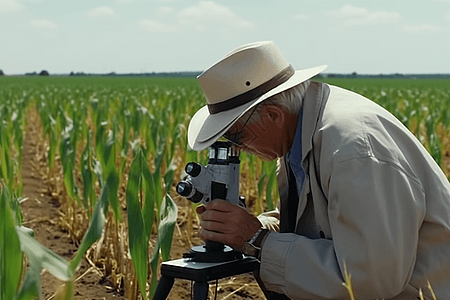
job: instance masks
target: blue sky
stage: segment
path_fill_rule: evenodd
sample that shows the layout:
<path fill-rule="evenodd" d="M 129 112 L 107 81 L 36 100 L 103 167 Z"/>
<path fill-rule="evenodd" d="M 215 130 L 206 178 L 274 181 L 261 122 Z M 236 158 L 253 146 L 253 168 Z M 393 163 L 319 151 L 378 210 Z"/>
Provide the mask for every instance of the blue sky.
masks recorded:
<path fill-rule="evenodd" d="M 18 74 L 46 69 L 51 73 L 89 72 L 98 73 L 201 71 L 207 68 L 236 46 L 250 42 L 266 40 L 273 40 L 296 69 L 301 69 L 325 64 L 329 66 L 326 72 L 378 74 L 383 73 L 450 73 L 450 0 L 385 0 L 369 1 L 363 0 L 333 1 L 273 0 L 246 1 L 242 0 L 214 1 L 167 0 L 112 0 L 108 1 L 92 0 L 0 0 L 0 68 L 7 74 Z"/>

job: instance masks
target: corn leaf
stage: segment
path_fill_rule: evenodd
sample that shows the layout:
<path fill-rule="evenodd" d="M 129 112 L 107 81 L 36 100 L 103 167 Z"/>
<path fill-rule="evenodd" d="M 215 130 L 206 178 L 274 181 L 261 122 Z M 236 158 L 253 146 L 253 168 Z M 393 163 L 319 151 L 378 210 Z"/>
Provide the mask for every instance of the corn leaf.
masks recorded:
<path fill-rule="evenodd" d="M 23 256 L 20 247 L 19 237 L 18 236 L 15 229 L 15 225 L 13 215 L 9 207 L 9 194 L 5 186 L 1 192 L 0 203 L 0 299 L 2 300 L 13 299 L 18 287 L 22 269 L 22 264 Z"/>
<path fill-rule="evenodd" d="M 170 192 L 170 188 L 172 187 L 173 180 L 175 175 L 176 165 L 175 167 L 175 162 L 176 161 L 172 160 L 167 167 L 166 172 L 164 176 L 164 180 L 165 190 L 167 194 Z"/>
<path fill-rule="evenodd" d="M 164 261 L 169 259 L 171 246 L 173 237 L 173 231 L 177 216 L 177 207 L 170 195 L 170 190 L 172 186 L 176 168 L 174 161 L 173 159 L 167 167 L 166 172 L 164 175 L 165 195 L 165 201 L 161 207 L 160 216 L 161 221 L 159 225 L 162 231 L 158 231 L 158 237 L 161 236 L 162 237 L 161 248 L 161 253 Z"/>
<path fill-rule="evenodd" d="M 104 227 L 108 206 L 109 189 L 107 185 L 104 185 L 101 192 L 99 199 L 95 206 L 93 215 L 88 229 L 76 254 L 74 258 L 70 264 L 70 268 L 74 273 L 85 253 L 93 243 L 97 241 L 100 237 L 102 233 Z"/>
<path fill-rule="evenodd" d="M 267 176 L 267 175 L 265 172 L 261 174 L 257 184 L 258 199 L 259 198 L 262 196 L 262 193 L 264 189 L 263 189 L 265 182 L 265 180 Z"/>
<path fill-rule="evenodd" d="M 83 204 L 87 207 L 90 214 L 92 213 L 91 208 L 95 206 L 96 200 L 95 190 L 94 185 L 95 181 L 94 180 L 94 174 L 92 168 L 92 154 L 90 142 L 91 142 L 91 135 L 89 131 L 86 146 L 82 154 L 81 161 L 81 173 L 83 181 Z"/>
<path fill-rule="evenodd" d="M 56 148 L 58 141 L 57 142 L 57 137 L 54 126 L 52 126 L 49 134 L 50 138 L 48 154 L 48 166 L 51 168 L 53 168 L 55 157 L 56 152 Z"/>
<path fill-rule="evenodd" d="M 33 260 L 33 264 L 30 259 L 30 265 L 26 274 L 25 278 L 19 291 L 14 299 L 19 300 L 30 300 L 38 298 L 41 299 L 41 295 L 40 278 L 41 267 L 39 263 L 34 261 Z"/>
<path fill-rule="evenodd" d="M 9 191 L 13 191 L 13 164 L 10 158 L 11 149 L 10 144 L 10 137 L 8 133 L 8 128 L 1 128 L 4 124 L 0 124 L 0 140 L 1 144 L 0 148 L 1 152 L 0 163 L 1 161 L 1 176 L 5 181 Z"/>
<path fill-rule="evenodd" d="M 15 227 L 18 234 L 22 251 L 25 252 L 31 264 L 34 262 L 38 263 L 41 267 L 46 269 L 52 274 L 56 277 L 64 281 L 68 281 L 72 279 L 73 273 L 69 267 L 69 263 L 64 259 L 42 245 L 31 236 L 30 235 L 27 230 L 22 227 Z"/>
<path fill-rule="evenodd" d="M 166 194 L 163 202 L 161 207 L 160 218 L 160 223 L 158 227 L 158 243 L 161 249 L 161 253 L 163 261 L 169 260 L 174 228 L 177 217 L 177 207 L 169 194 Z"/>
<path fill-rule="evenodd" d="M 30 266 L 26 275 L 23 283 L 15 299 L 22 300 L 34 299 L 37 297 L 41 298 L 40 277 L 40 273 L 42 268 L 46 269 L 57 278 L 67 282 L 71 282 L 73 278 L 73 273 L 69 266 L 68 262 L 48 249 L 43 246 L 32 237 L 28 229 L 23 227 L 16 227 L 16 231 L 19 237 L 22 251 L 25 252 L 28 258 Z M 73 296 L 73 290 L 67 294 L 65 299 L 70 300 Z"/>
<path fill-rule="evenodd" d="M 75 161 L 75 151 L 74 146 L 72 143 L 72 134 L 74 133 L 74 129 L 73 124 L 71 120 L 67 118 L 67 125 L 64 130 L 61 137 L 60 147 L 60 151 L 61 159 L 63 167 L 63 174 L 64 182 L 68 196 L 72 199 L 76 199 L 78 204 L 81 206 L 81 202 L 78 196 L 78 190 L 73 173 Z"/>
<path fill-rule="evenodd" d="M 169 259 L 173 235 L 174 229 L 175 224 L 177 216 L 177 206 L 173 201 L 169 194 L 167 194 L 162 202 L 160 216 L 160 222 L 158 228 L 158 233 L 157 240 L 151 260 L 151 267 L 152 273 L 150 287 L 150 294 L 152 298 L 156 290 L 157 284 L 157 269 L 159 262 L 159 253 L 161 252 L 162 257 L 164 262 Z"/>
<path fill-rule="evenodd" d="M 128 219 L 129 245 L 134 268 L 135 270 L 142 296 L 146 300 L 146 283 L 148 275 L 148 240 L 146 233 L 139 197 L 143 192 L 143 180 L 142 176 L 143 170 L 143 165 L 146 164 L 141 151 L 134 159 L 131 165 L 127 184 L 126 195 Z"/>
<path fill-rule="evenodd" d="M 107 177 L 106 184 L 109 190 L 108 192 L 109 196 L 108 199 L 115 216 L 116 220 L 120 222 L 122 221 L 121 213 L 117 192 L 118 194 L 119 180 L 118 173 L 116 168 L 115 159 L 115 129 L 109 133 L 104 150 L 104 161 L 106 164 L 106 175 Z"/>
<path fill-rule="evenodd" d="M 144 198 L 143 200 L 144 202 L 142 207 L 142 211 L 147 239 L 149 239 L 152 233 L 152 229 L 154 218 L 155 199 L 157 195 L 155 192 L 156 188 L 155 186 L 154 179 L 150 171 L 148 164 L 142 151 L 141 150 L 140 154 L 142 162 L 142 186 Z"/>

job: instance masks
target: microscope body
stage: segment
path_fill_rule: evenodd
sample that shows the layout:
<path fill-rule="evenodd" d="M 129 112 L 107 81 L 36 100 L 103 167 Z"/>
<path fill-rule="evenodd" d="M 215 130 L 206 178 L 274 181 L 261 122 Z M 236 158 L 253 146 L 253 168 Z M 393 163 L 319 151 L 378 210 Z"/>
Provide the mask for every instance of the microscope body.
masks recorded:
<path fill-rule="evenodd" d="M 195 203 L 199 203 L 206 204 L 217 198 L 225 200 L 237 205 L 242 205 L 242 199 L 239 195 L 239 169 L 240 165 L 239 154 L 239 150 L 234 149 L 228 142 L 216 142 L 210 147 L 209 160 L 206 166 L 192 162 L 187 164 L 185 170 L 188 175 L 184 180 L 178 183 L 177 188 L 177 192 L 182 196 Z"/>
<path fill-rule="evenodd" d="M 207 204 L 215 199 L 222 199 L 234 204 L 245 207 L 245 198 L 239 195 L 239 169 L 240 165 L 239 154 L 239 150 L 234 148 L 227 142 L 216 142 L 210 147 L 209 160 L 207 166 L 191 162 L 186 165 L 185 170 L 188 176 L 177 184 L 177 192 L 182 196 L 195 203 Z M 219 242 L 211 241 L 206 241 L 205 246 L 196 246 L 192 248 L 190 252 L 183 255 L 184 258 L 188 258 L 198 262 L 211 262 L 228 261 L 242 258 L 242 254 L 234 249 Z"/>

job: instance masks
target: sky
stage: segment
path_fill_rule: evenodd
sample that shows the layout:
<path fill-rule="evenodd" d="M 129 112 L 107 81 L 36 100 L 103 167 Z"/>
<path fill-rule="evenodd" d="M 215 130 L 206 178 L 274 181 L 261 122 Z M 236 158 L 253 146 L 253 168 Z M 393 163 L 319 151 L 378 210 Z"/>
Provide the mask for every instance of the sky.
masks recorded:
<path fill-rule="evenodd" d="M 325 0 L 321 1 L 301 0 L 236 0 L 218 1 L 164 0 L 0 0 L 0 68 L 7 75 L 46 70 L 51 74 L 67 74 L 71 72 L 100 73 L 129 73 L 203 71 L 212 65 L 237 46 L 256 41 L 274 41 L 288 61 L 298 70 L 325 64 L 329 67 L 324 73 L 390 74 L 395 73 L 450 73 L 450 0 Z"/>

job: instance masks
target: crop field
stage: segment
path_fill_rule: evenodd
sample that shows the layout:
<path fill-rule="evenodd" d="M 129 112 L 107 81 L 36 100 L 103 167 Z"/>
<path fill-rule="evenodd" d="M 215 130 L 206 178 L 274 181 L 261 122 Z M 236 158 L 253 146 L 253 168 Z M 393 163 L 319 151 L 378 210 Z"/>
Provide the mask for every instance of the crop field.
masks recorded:
<path fill-rule="evenodd" d="M 159 268 L 162 261 L 179 258 L 193 246 L 204 243 L 198 237 L 199 221 L 193 204 L 176 194 L 175 187 L 187 162 L 194 161 L 207 164 L 207 151 L 196 152 L 189 149 L 187 142 L 187 128 L 191 117 L 204 103 L 202 92 L 195 79 L 153 78 L 59 77 L 0 77 L 0 274 L 0 299 L 32 299 L 40 296 L 44 299 L 151 299 L 159 279 Z M 364 79 L 318 79 L 360 93 L 385 107 L 416 135 L 450 179 L 450 80 Z M 274 162 L 262 162 L 256 157 L 242 153 L 241 158 L 241 172 L 240 193 L 245 196 L 249 211 L 256 215 L 275 207 L 278 196 Z M 264 299 L 253 276 L 242 275 L 237 277 L 220 280 L 217 287 L 218 299 Z M 176 280 L 169 299 L 190 299 L 191 282 Z M 211 284 L 211 294 L 215 292 L 215 284 Z"/>

